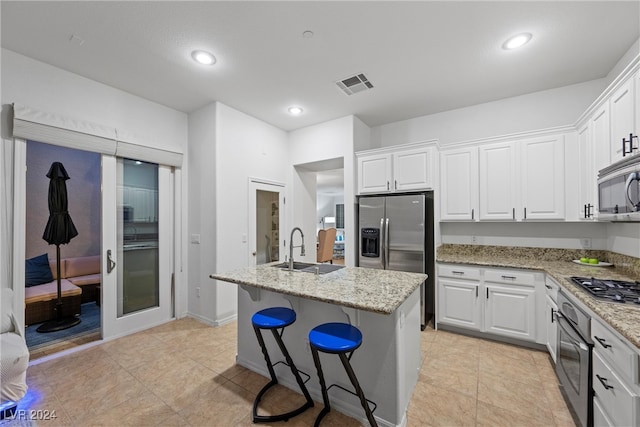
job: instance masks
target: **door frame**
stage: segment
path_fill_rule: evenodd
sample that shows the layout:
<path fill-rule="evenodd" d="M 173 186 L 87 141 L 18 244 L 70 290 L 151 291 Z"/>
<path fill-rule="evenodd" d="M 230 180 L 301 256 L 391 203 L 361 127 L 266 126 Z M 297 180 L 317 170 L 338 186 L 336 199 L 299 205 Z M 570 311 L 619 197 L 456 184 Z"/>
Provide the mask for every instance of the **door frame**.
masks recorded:
<path fill-rule="evenodd" d="M 281 233 L 284 228 L 285 220 L 285 200 L 286 185 L 280 182 L 267 180 L 259 178 L 249 177 L 249 184 L 248 217 L 247 262 L 248 266 L 255 266 L 257 257 L 256 226 L 257 217 L 256 212 L 257 205 L 256 204 L 257 191 L 267 191 L 279 194 L 279 240 L 283 243 L 283 238 Z M 279 260 L 283 260 L 284 250 L 284 244 L 279 244 Z"/>

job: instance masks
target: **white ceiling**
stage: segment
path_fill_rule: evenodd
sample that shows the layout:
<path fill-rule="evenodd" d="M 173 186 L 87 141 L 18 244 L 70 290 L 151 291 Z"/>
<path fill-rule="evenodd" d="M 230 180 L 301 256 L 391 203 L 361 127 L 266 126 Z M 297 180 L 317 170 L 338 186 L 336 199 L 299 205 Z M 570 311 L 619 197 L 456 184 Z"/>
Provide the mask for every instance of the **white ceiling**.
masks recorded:
<path fill-rule="evenodd" d="M 533 2 L 512 1 L 484 2 L 389 1 L 217 2 L 152 1 L 95 2 L 27 1 L 15 2 L 3 0 L 1 6 L 1 42 L 3 47 L 187 113 L 216 100 L 287 131 L 353 114 L 372 126 L 604 77 L 640 36 L 640 1 L 567 1 Z M 365 73 L 375 88 L 349 97 L 339 91 L 334 82 L 357 73 Z M 533 40 L 521 50 L 505 51 L 500 47 L 507 37 L 522 32 L 532 32 Z M 219 61 L 213 66 L 201 66 L 192 61 L 189 53 L 196 48 L 212 51 Z M 289 117 L 287 107 L 294 104 L 304 107 L 304 115 Z M 315 33 L 311 39 L 302 37 L 307 29 Z"/>

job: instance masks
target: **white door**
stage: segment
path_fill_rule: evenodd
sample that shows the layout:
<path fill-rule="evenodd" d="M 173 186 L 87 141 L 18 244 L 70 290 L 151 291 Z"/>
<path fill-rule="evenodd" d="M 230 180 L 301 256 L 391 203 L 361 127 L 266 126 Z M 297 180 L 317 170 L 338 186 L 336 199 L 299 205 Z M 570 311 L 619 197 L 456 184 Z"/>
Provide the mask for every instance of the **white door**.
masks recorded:
<path fill-rule="evenodd" d="M 280 236 L 280 229 L 284 222 L 284 184 L 260 181 L 251 178 L 249 196 L 249 234 L 248 238 L 249 258 L 248 265 L 253 266 L 283 260 L 283 240 L 285 236 Z"/>
<path fill-rule="evenodd" d="M 393 191 L 406 191 L 421 190 L 433 188 L 433 163 L 434 149 L 430 147 L 428 148 L 420 148 L 402 151 L 393 154 L 393 173 L 394 177 L 393 186 Z"/>
<path fill-rule="evenodd" d="M 510 286 L 494 284 L 486 284 L 485 288 L 486 296 L 484 316 L 485 331 L 505 336 L 512 337 L 529 341 L 535 341 L 535 289 L 523 286 Z"/>
<path fill-rule="evenodd" d="M 535 138 L 521 142 L 520 162 L 521 174 L 522 219 L 564 219 L 565 215 L 564 140 L 563 136 L 554 136 Z"/>
<path fill-rule="evenodd" d="M 358 165 L 358 194 L 373 193 L 385 193 L 391 191 L 391 183 L 392 175 L 391 168 L 392 166 L 390 154 L 378 154 L 359 157 L 357 161 Z"/>
<path fill-rule="evenodd" d="M 479 202 L 480 220 L 516 220 L 516 215 L 515 209 L 517 205 L 516 199 L 518 180 L 517 168 L 516 145 L 511 142 L 486 145 L 479 148 L 479 170 L 480 198 Z"/>
<path fill-rule="evenodd" d="M 171 167 L 104 155 L 102 159 L 102 273 L 102 313 L 103 335 L 105 339 L 129 334 L 170 320 L 173 314 L 173 291 L 174 203 L 173 172 Z"/>
<path fill-rule="evenodd" d="M 440 181 L 441 187 L 441 220 L 445 221 L 454 220 L 476 220 L 478 201 L 478 151 L 477 147 L 441 151 L 440 157 L 441 177 Z"/>
<path fill-rule="evenodd" d="M 469 281 L 444 278 L 438 278 L 438 322 L 459 326 L 475 330 L 480 330 L 481 326 L 481 315 L 479 300 L 479 281 Z"/>

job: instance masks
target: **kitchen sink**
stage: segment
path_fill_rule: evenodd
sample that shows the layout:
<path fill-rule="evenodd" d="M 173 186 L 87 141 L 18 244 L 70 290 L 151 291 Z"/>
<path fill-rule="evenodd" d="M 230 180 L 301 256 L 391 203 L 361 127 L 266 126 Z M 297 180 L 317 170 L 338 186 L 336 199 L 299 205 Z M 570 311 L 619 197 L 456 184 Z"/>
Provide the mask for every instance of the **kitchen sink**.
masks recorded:
<path fill-rule="evenodd" d="M 298 262 L 294 261 L 293 266 L 293 271 L 296 271 L 310 273 L 315 273 L 318 268 L 318 274 L 324 274 L 332 272 L 345 267 L 341 265 L 325 264 L 321 264 Z M 285 262 L 278 264 L 272 266 L 278 268 L 285 270 L 288 270 L 289 266 L 289 262 Z"/>

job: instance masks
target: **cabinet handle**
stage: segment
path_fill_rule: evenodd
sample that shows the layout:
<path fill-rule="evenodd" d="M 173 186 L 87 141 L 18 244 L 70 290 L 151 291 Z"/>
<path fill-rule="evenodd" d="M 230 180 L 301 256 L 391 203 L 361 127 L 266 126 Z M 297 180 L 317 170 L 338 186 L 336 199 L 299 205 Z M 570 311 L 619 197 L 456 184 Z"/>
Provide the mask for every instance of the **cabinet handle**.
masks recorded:
<path fill-rule="evenodd" d="M 555 311 L 552 307 L 551 310 L 551 323 L 554 323 L 555 322 L 554 313 Z"/>
<path fill-rule="evenodd" d="M 472 218 L 470 219 L 474 220 L 474 208 L 472 208 Z"/>
<path fill-rule="evenodd" d="M 638 149 L 639 148 L 633 146 L 633 139 L 636 138 L 637 140 L 638 136 L 636 135 L 634 136 L 631 132 L 629 135 L 629 141 L 624 138 L 622 140 L 622 153 L 624 158 L 627 154 L 632 154 L 634 150 Z M 629 148 L 627 151 L 626 147 L 626 143 L 629 143 Z"/>
<path fill-rule="evenodd" d="M 589 217 L 588 215 L 588 211 L 587 204 L 585 204 L 584 207 L 584 217 L 585 219 Z"/>
<path fill-rule="evenodd" d="M 524 218 L 526 221 L 527 217 L 527 210 L 525 206 L 524 211 Z"/>
<path fill-rule="evenodd" d="M 545 286 L 546 288 L 551 290 L 553 288 L 547 284 L 545 284 Z"/>
<path fill-rule="evenodd" d="M 390 188 L 389 185 L 389 181 L 387 181 L 387 190 L 391 189 Z"/>
<path fill-rule="evenodd" d="M 466 274 L 462 271 L 452 271 L 452 274 L 459 275 L 463 275 Z"/>
<path fill-rule="evenodd" d="M 397 180 L 394 180 L 394 189 L 398 190 L 397 189 Z"/>
<path fill-rule="evenodd" d="M 603 386 L 604 386 L 606 390 L 613 389 L 614 387 L 607 384 L 607 378 L 601 377 L 600 375 L 596 374 L 596 376 Z"/>
<path fill-rule="evenodd" d="M 479 290 L 477 286 L 476 287 L 476 298 L 478 298 L 479 294 Z"/>
<path fill-rule="evenodd" d="M 510 276 L 502 275 L 501 277 L 506 280 L 507 279 L 514 280 L 518 277 L 514 276 Z"/>
<path fill-rule="evenodd" d="M 512 217 L 514 221 L 515 219 L 515 206 L 512 210 Z"/>
<path fill-rule="evenodd" d="M 486 297 L 488 300 L 489 296 L 489 290 L 490 289 L 486 288 Z"/>
<path fill-rule="evenodd" d="M 602 345 L 604 349 L 608 348 L 611 348 L 612 346 L 606 343 L 606 340 L 598 337 L 594 335 L 594 337 L 600 345 Z"/>

